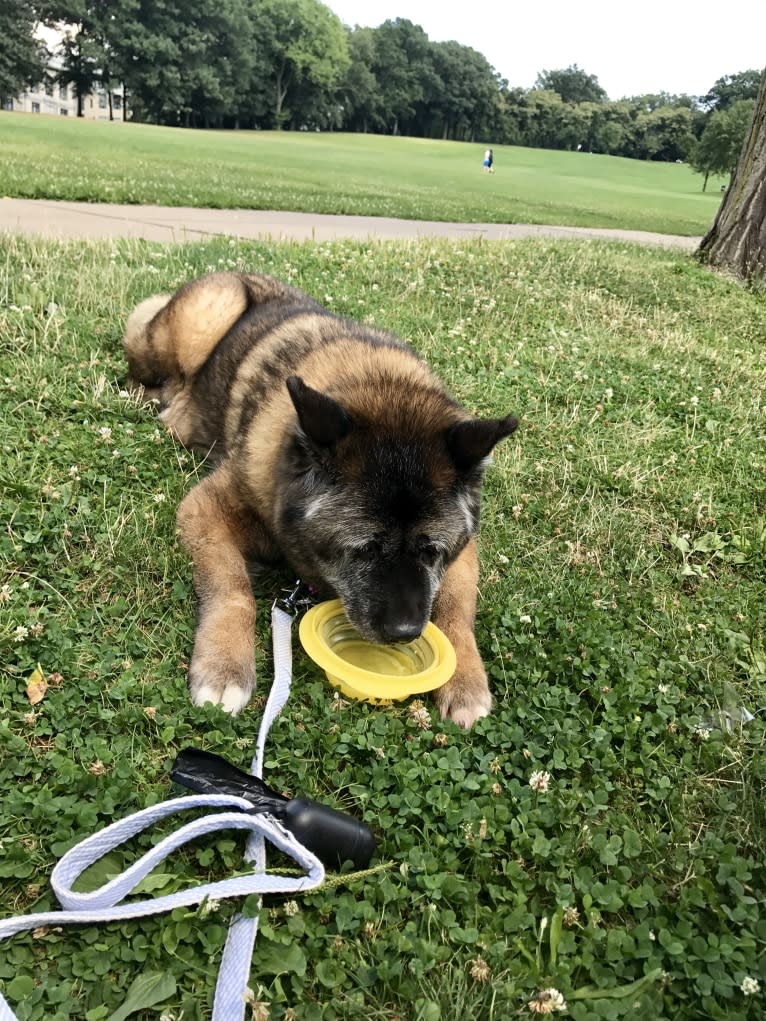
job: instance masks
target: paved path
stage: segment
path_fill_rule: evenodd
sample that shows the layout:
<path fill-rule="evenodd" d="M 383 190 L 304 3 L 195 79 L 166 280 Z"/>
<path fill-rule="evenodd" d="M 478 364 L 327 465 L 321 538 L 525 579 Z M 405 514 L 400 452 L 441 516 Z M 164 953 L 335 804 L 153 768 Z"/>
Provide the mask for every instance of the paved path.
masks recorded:
<path fill-rule="evenodd" d="M 384 240 L 437 237 L 459 240 L 478 238 L 489 240 L 508 240 L 532 237 L 613 239 L 694 250 L 702 239 L 637 231 L 537 225 L 464 224 L 372 217 L 255 210 L 221 210 L 196 208 L 98 204 L 3 198 L 0 202 L 0 231 L 38 235 L 53 238 L 86 239 L 125 237 L 170 242 L 195 241 L 221 235 L 264 240 L 326 241 L 335 239 Z"/>

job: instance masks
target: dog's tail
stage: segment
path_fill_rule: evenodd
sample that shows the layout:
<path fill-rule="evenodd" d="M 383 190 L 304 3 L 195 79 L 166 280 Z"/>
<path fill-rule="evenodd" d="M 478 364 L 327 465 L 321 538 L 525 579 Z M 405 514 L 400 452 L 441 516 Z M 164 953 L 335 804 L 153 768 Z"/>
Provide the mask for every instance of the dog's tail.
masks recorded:
<path fill-rule="evenodd" d="M 182 382 L 193 377 L 206 361 L 219 341 L 242 315 L 251 302 L 250 290 L 242 275 L 231 273 L 217 273 L 193 281 L 172 295 L 156 295 L 140 303 L 128 318 L 123 342 L 127 357 L 131 384 L 151 390 L 162 387 L 168 381 Z"/>
<path fill-rule="evenodd" d="M 127 321 L 123 341 L 123 345 L 127 356 L 129 371 L 129 382 L 133 387 L 142 386 L 152 389 L 160 386 L 167 376 L 165 368 L 156 357 L 149 336 L 149 329 L 152 322 L 171 299 L 171 295 L 163 294 L 148 298 L 135 307 Z"/>

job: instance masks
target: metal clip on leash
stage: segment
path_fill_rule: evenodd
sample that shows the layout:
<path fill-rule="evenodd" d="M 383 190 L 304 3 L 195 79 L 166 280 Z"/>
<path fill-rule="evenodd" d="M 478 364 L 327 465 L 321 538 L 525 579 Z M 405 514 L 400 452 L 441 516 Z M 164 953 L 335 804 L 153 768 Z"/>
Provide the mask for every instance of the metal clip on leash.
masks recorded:
<path fill-rule="evenodd" d="M 299 582 L 280 607 L 276 601 L 272 608 L 274 679 L 261 722 L 250 776 L 219 757 L 192 748 L 180 753 L 171 771 L 172 778 L 201 793 L 171 800 L 138 812 L 81 841 L 61 858 L 51 874 L 51 886 L 64 909 L 0 920 L 0 940 L 29 929 L 62 924 L 94 924 L 138 918 L 215 899 L 270 893 L 297 893 L 317 888 L 324 880 L 324 865 L 351 859 L 359 869 L 367 866 L 375 848 L 374 834 L 364 825 L 346 814 L 303 798 L 288 799 L 269 788 L 261 779 L 266 736 L 289 696 L 292 671 L 291 627 L 296 607 L 307 605 L 303 587 Z M 224 829 L 249 830 L 245 859 L 254 863 L 253 874 L 201 885 L 149 900 L 120 903 L 167 855 L 192 839 Z M 258 919 L 236 915 L 230 924 L 214 998 L 212 1021 L 242 1021 Z M 91 893 L 77 893 L 71 888 L 80 875 L 103 856 L 157 822 L 177 812 L 203 808 L 237 809 L 209 814 L 184 825 L 152 848 L 121 874 Z M 265 837 L 303 868 L 304 876 L 284 876 L 266 873 Z M 0 993 L 0 1021 L 18 1020 Z"/>

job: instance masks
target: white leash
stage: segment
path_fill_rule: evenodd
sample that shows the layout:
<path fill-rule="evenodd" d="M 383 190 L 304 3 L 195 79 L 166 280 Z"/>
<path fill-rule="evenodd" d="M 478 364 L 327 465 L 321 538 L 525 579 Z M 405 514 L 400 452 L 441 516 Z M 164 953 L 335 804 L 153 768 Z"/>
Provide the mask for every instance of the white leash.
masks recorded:
<path fill-rule="evenodd" d="M 230 923 L 214 997 L 212 1021 L 239 1021 L 244 1017 L 245 1003 L 244 996 L 257 933 L 258 916 L 248 917 L 237 915 Z M 280 713 L 289 696 L 292 677 L 292 654 L 291 633 L 292 617 L 275 603 L 272 608 L 272 632 L 274 677 L 257 740 L 256 753 L 249 769 L 254 776 L 262 779 L 265 742 L 272 723 Z M 254 831 L 249 838 L 245 851 L 245 860 L 255 862 L 255 875 L 264 874 L 266 865 L 265 839 L 262 832 Z M 297 846 L 316 861 L 322 871 L 317 880 L 302 888 L 310 889 L 321 884 L 324 878 L 324 869 L 315 857 L 296 841 Z M 259 897 L 259 910 L 262 901 Z"/>
<path fill-rule="evenodd" d="M 51 886 L 64 910 L 13 917 L 0 921 L 0 941 L 20 932 L 53 925 L 102 923 L 143 917 L 214 899 L 269 893 L 295 893 L 314 889 L 323 882 L 325 873 L 322 862 L 275 819 L 263 814 L 248 814 L 253 805 L 246 799 L 232 795 L 198 794 L 171 800 L 138 812 L 83 840 L 63 856 L 51 874 Z M 173 851 L 198 837 L 225 829 L 247 830 L 250 834 L 244 857 L 256 865 L 252 874 L 197 886 L 172 894 L 137 902 L 120 903 L 136 885 Z M 246 1007 L 245 998 L 257 928 L 257 918 L 234 917 L 230 926 L 215 993 L 212 1021 L 243 1021 Z M 238 809 L 219 812 L 191 821 L 164 839 L 121 874 L 93 892 L 76 893 L 71 886 L 84 871 L 110 851 L 162 819 L 187 809 Z M 251 773 L 261 778 L 265 743 L 270 727 L 289 697 L 292 669 L 291 631 L 292 617 L 275 604 L 272 610 L 274 657 L 274 680 L 259 731 Z M 295 860 L 306 874 L 298 877 L 266 874 L 265 839 Z M 0 993 L 0 1021 L 19 1021 L 3 997 Z"/>

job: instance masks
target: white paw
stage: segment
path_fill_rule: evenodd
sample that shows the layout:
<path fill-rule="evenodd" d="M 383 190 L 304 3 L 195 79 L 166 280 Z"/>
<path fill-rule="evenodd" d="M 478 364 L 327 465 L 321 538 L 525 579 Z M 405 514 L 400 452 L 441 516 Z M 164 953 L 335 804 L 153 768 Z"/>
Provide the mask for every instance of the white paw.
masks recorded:
<path fill-rule="evenodd" d="M 491 697 L 488 697 L 484 700 L 477 700 L 473 703 L 468 705 L 464 704 L 450 709 L 447 715 L 457 724 L 465 729 L 469 729 L 477 720 L 490 714 L 491 710 Z"/>
<path fill-rule="evenodd" d="M 469 729 L 477 720 L 490 714 L 493 702 L 485 679 L 471 681 L 456 681 L 454 677 L 441 688 L 434 691 L 433 697 L 442 719 L 450 719 L 464 729 Z"/>
<path fill-rule="evenodd" d="M 200 706 L 209 703 L 215 704 L 225 711 L 236 716 L 248 703 L 250 699 L 250 693 L 236 684 L 229 683 L 221 690 L 217 685 L 201 685 L 192 695 L 193 704 Z"/>
<path fill-rule="evenodd" d="M 236 715 L 248 704 L 255 686 L 255 674 L 253 670 L 238 672 L 231 665 L 214 670 L 205 669 L 192 662 L 189 677 L 189 687 L 191 698 L 194 704 L 200 706 L 206 703 L 213 703 L 232 715 Z"/>

